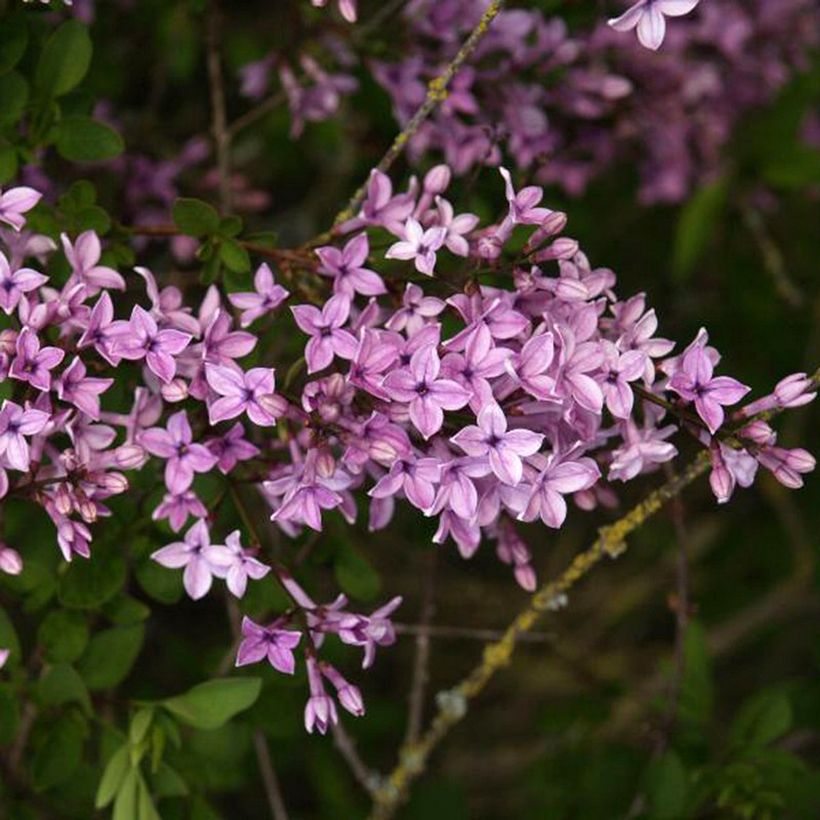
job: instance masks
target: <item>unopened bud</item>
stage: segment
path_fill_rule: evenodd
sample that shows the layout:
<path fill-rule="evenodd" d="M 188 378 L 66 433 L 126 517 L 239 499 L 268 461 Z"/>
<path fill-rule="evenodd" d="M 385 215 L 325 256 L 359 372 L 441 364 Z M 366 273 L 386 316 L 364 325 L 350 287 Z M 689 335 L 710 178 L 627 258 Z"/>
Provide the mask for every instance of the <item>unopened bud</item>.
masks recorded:
<path fill-rule="evenodd" d="M 161 385 L 161 394 L 164 400 L 170 403 L 177 403 L 186 399 L 189 394 L 188 384 L 182 378 L 175 378 L 170 383 Z"/>
<path fill-rule="evenodd" d="M 117 448 L 115 452 L 115 462 L 117 466 L 123 469 L 136 469 L 143 465 L 147 458 L 147 454 L 144 448 L 136 444 L 124 444 Z"/>
<path fill-rule="evenodd" d="M 24 564 L 20 554 L 15 550 L 3 544 L 0 544 L 0 572 L 12 575 L 18 575 L 22 572 Z"/>
<path fill-rule="evenodd" d="M 426 193 L 433 196 L 441 194 L 446 191 L 450 184 L 452 175 L 450 169 L 447 165 L 441 164 L 430 169 L 424 179 L 423 188 Z"/>

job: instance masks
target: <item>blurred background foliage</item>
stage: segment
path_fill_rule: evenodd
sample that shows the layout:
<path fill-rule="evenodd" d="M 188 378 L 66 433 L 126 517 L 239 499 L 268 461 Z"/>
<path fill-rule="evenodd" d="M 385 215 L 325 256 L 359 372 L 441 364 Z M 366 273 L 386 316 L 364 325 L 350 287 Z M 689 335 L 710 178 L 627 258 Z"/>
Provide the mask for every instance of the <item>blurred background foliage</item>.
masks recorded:
<path fill-rule="evenodd" d="M 790 494 L 766 475 L 719 509 L 704 482 L 634 536 L 628 556 L 599 568 L 518 652 L 435 757 L 401 816 L 411 818 L 810 818 L 820 815 L 820 582 L 818 571 L 820 483 L 811 475 L 804 490 Z M 93 561 L 62 565 L 50 526 L 23 502 L 5 504 L 5 539 L 24 553 L 27 568 L 19 578 L 0 577 L 0 646 L 22 646 L 25 664 L 10 665 L 0 686 L 0 752 L 7 763 L 0 786 L 0 809 L 9 817 L 91 818 L 102 771 L 128 736 L 141 742 L 139 721 L 146 721 L 163 763 L 150 778 L 161 818 L 260 818 L 269 812 L 253 749 L 262 732 L 293 818 L 364 817 L 369 803 L 329 738 L 306 735 L 301 723 L 305 682 L 256 667 L 263 689 L 251 708 L 211 729 L 164 706 L 139 719 L 138 703 L 161 701 L 230 670 L 232 635 L 220 595 L 195 603 L 183 597 L 179 576 L 148 561 L 148 552 L 170 539 L 170 530 L 149 520 L 157 477 L 145 472 L 95 538 Z M 624 295 L 644 290 L 660 316 L 662 335 L 686 342 L 705 324 L 731 373 L 763 394 L 782 376 L 820 363 L 820 153 L 800 141 L 801 124 L 820 103 L 820 69 L 793 79 L 774 104 L 747 117 L 726 151 L 725 172 L 678 207 L 636 205 L 634 168 L 625 164 L 597 180 L 580 199 L 549 190 L 546 203 L 569 213 L 569 229 L 595 263 L 616 270 Z M 211 117 L 204 46 L 205 0 L 98 1 L 91 31 L 90 69 L 64 91 L 53 86 L 66 76 L 39 69 L 47 40 L 69 14 L 10 2 L 0 3 L 0 176 L 5 184 L 40 165 L 63 199 L 41 212 L 42 224 L 107 233 L 109 252 L 122 265 L 133 261 L 121 225 L 132 217 L 123 179 L 130 156 L 173 162 L 192 137 L 208 138 Z M 325 533 L 289 541 L 272 538 L 261 503 L 244 498 L 266 541 L 320 597 L 340 588 L 364 607 L 387 595 L 403 594 L 402 635 L 366 678 L 367 717 L 343 720 L 365 762 L 388 771 L 405 730 L 410 675 L 425 586 L 435 584 L 429 692 L 448 688 L 473 666 L 491 632 L 503 628 L 527 598 L 487 547 L 465 563 L 451 546 L 431 546 L 432 524 L 402 511 L 388 530 L 375 536 L 332 515 Z M 278 244 L 288 248 L 322 231 L 379 158 L 397 131 L 386 96 L 362 70 L 359 88 L 333 117 L 292 140 L 287 106 L 278 105 L 236 136 L 233 151 L 237 200 L 252 203 L 241 213 L 249 230 L 275 232 Z M 364 33 L 299 1 L 223 3 L 223 42 L 229 122 L 252 107 L 237 94 L 240 67 L 274 49 L 294 59 L 321 28 L 352 39 L 354 50 L 367 57 L 391 51 L 395 16 Z M 572 515 L 561 532 L 527 528 L 540 580 L 558 571 L 617 510 Z M 194 296 L 204 291 L 197 263 L 180 264 L 164 241 L 150 241 L 137 257 Z M 492 216 L 500 206 L 500 180 L 489 170 L 461 181 L 461 208 Z M 218 202 L 212 158 L 205 155 L 173 176 L 176 193 Z M 809 406 L 781 419 L 782 441 L 819 451 L 818 409 Z M 287 606 L 272 579 L 251 586 L 241 611 L 262 616 Z M 604 13 L 598 5 L 552 0 L 532 4 L 582 27 Z M 217 500 L 224 531 L 242 524 L 231 495 Z M 676 610 L 686 605 L 690 620 L 681 652 L 675 653 Z M 688 602 L 677 598 L 680 549 L 688 555 Z M 274 326 L 263 341 L 262 349 L 288 344 L 285 332 Z M 352 669 L 356 653 L 338 645 L 330 659 Z M 21 726 L 31 735 L 24 761 L 13 760 Z M 623 506 L 638 499 L 657 477 L 623 494 Z M 218 499 L 204 476 L 196 490 L 209 503 Z M 78 39 L 67 70 L 86 57 Z M 405 180 L 411 170 L 400 161 L 393 178 Z M 381 4 L 361 3 L 365 22 Z M 104 132 L 76 120 L 94 115 Z M 95 163 L 82 161 L 90 139 Z M 239 263 L 236 282 L 251 280 Z"/>

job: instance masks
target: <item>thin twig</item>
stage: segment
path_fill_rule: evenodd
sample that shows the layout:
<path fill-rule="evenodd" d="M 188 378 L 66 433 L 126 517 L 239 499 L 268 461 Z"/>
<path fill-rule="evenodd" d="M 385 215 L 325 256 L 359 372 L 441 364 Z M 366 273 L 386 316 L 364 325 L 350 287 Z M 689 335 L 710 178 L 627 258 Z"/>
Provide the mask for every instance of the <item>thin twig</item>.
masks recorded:
<path fill-rule="evenodd" d="M 448 626 L 393 623 L 397 633 L 416 636 L 425 633 L 434 639 L 461 639 L 479 641 L 483 642 L 497 640 L 503 637 L 505 630 L 497 629 L 488 629 Z M 555 641 L 555 637 L 552 633 L 540 632 L 530 632 L 519 636 L 522 642 L 551 644 Z"/>
<path fill-rule="evenodd" d="M 446 98 L 449 84 L 465 62 L 469 58 L 504 6 L 506 0 L 492 0 L 484 12 L 482 16 L 453 59 L 437 77 L 430 81 L 424 101 L 395 139 L 376 167 L 380 172 L 386 172 L 400 155 L 410 140 L 418 131 L 421 126 Z M 367 187 L 366 180 L 353 195 L 344 209 L 338 213 L 334 220 L 334 227 L 352 218 L 356 213 L 364 199 Z M 332 230 L 315 238 L 309 245 L 323 244 L 333 236 Z"/>
<path fill-rule="evenodd" d="M 276 820 L 288 820 L 288 813 L 284 803 L 280 783 L 271 758 L 267 741 L 262 730 L 257 728 L 253 736 L 253 742 L 272 817 Z"/>
<path fill-rule="evenodd" d="M 764 267 L 771 277 L 777 294 L 791 307 L 797 309 L 803 306 L 805 299 L 802 292 L 789 277 L 785 261 L 782 252 L 770 234 L 759 211 L 747 202 L 743 202 L 740 207 L 741 213 L 744 223 L 759 249 Z"/>
<path fill-rule="evenodd" d="M 221 14 L 217 0 L 212 0 L 210 6 L 207 18 L 206 46 L 207 50 L 207 63 L 211 102 L 211 112 L 212 120 L 211 127 L 217 160 L 220 204 L 223 211 L 229 211 L 231 206 L 230 138 L 227 127 L 224 84 L 220 51 L 220 31 L 222 23 Z"/>
<path fill-rule="evenodd" d="M 341 723 L 332 723 L 331 728 L 334 739 L 334 743 L 338 751 L 347 764 L 353 776 L 366 792 L 372 796 L 375 794 L 381 783 L 382 777 L 377 771 L 367 766 L 360 756 L 356 748 L 355 743 Z"/>
<path fill-rule="evenodd" d="M 425 571 L 421 574 L 422 584 L 422 598 L 420 616 L 420 629 L 416 635 L 412 680 L 409 698 L 407 728 L 404 742 L 405 746 L 414 744 L 420 736 L 423 720 L 425 695 L 429 678 L 430 646 L 431 648 L 430 629 L 435 610 L 435 578 L 438 551 L 431 548 L 425 557 Z"/>

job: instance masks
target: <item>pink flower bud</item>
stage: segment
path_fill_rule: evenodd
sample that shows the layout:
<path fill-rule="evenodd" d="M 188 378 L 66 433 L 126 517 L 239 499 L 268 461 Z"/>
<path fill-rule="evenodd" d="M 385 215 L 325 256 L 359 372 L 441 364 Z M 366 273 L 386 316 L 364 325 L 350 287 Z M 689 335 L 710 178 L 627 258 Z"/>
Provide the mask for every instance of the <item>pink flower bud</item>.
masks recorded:
<path fill-rule="evenodd" d="M 517 565 L 514 569 L 514 578 L 521 588 L 528 592 L 534 592 L 537 585 L 537 578 L 534 570 L 530 564 L 525 565 Z"/>
<path fill-rule="evenodd" d="M 10 356 L 14 355 L 16 351 L 17 331 L 10 329 L 5 329 L 0 332 L 0 353 Z"/>
<path fill-rule="evenodd" d="M 441 164 L 432 168 L 425 176 L 423 186 L 425 193 L 434 196 L 439 195 L 446 191 L 450 184 L 452 175 L 450 169 L 447 165 Z"/>
<path fill-rule="evenodd" d="M 769 447 L 759 454 L 758 460 L 762 466 L 769 470 L 780 483 L 791 489 L 797 489 L 803 486 L 803 481 L 800 474 L 810 472 L 815 468 L 816 462 L 813 456 L 805 450 L 800 448 L 789 450 L 777 447 Z"/>
<path fill-rule="evenodd" d="M 287 401 L 281 396 L 274 393 L 261 395 L 257 398 L 257 402 L 265 412 L 276 418 L 286 415 L 288 407 Z"/>
<path fill-rule="evenodd" d="M 123 469 L 136 469 L 143 465 L 147 459 L 147 454 L 143 447 L 135 444 L 123 444 L 114 451 L 116 465 Z"/>
<path fill-rule="evenodd" d="M 129 487 L 128 479 L 121 473 L 114 472 L 105 473 L 97 477 L 97 486 L 104 490 L 113 494 L 119 494 L 127 491 Z"/>
<path fill-rule="evenodd" d="M 71 491 L 66 483 L 60 483 L 57 488 L 54 494 L 54 499 L 55 507 L 60 514 L 66 516 L 73 510 L 74 504 Z"/>
<path fill-rule="evenodd" d="M 805 373 L 795 373 L 781 380 L 775 387 L 774 395 L 780 407 L 789 408 L 801 406 L 810 402 L 815 398 L 817 392 L 807 392 L 814 382 L 807 378 Z"/>
<path fill-rule="evenodd" d="M 6 663 L 10 653 L 10 649 L 0 649 L 0 670 L 4 667 Z"/>
<path fill-rule="evenodd" d="M 748 438 L 757 444 L 763 446 L 773 445 L 776 439 L 776 435 L 770 426 L 764 420 L 755 420 L 742 429 L 741 434 L 744 438 Z"/>
<path fill-rule="evenodd" d="M 186 399 L 189 394 L 188 385 L 182 378 L 174 378 L 170 383 L 161 385 L 161 395 L 168 403 L 177 403 Z"/>
<path fill-rule="evenodd" d="M 578 251 L 579 245 L 576 240 L 566 237 L 560 237 L 553 242 L 550 246 L 537 253 L 535 257 L 535 262 L 540 262 L 556 260 L 567 260 L 572 258 Z"/>
<path fill-rule="evenodd" d="M 713 450 L 713 467 L 709 479 L 710 485 L 718 503 L 722 504 L 727 502 L 730 498 L 733 492 L 735 482 L 730 472 L 721 458 L 715 459 Z"/>
<path fill-rule="evenodd" d="M 337 696 L 342 707 L 355 716 L 360 717 L 365 714 L 365 709 L 362 696 L 359 688 L 352 684 L 348 684 L 337 689 Z"/>
<path fill-rule="evenodd" d="M 12 575 L 18 575 L 22 572 L 24 564 L 20 554 L 15 550 L 3 544 L 0 544 L 0 572 Z"/>

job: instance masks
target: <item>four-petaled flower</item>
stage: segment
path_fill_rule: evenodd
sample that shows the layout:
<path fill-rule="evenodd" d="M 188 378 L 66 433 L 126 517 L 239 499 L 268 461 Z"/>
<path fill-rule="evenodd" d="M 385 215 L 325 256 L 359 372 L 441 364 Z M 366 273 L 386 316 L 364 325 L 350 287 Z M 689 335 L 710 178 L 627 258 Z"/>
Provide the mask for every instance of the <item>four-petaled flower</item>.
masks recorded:
<path fill-rule="evenodd" d="M 594 461 L 586 456 L 576 460 L 566 460 L 562 462 L 554 457 L 548 457 L 544 467 L 536 479 L 525 508 L 518 518 L 524 521 L 531 521 L 538 517 L 549 527 L 560 528 L 566 518 L 567 508 L 563 495 L 591 488 L 600 477 L 600 472 Z"/>
<path fill-rule="evenodd" d="M 258 580 L 266 576 L 270 571 L 270 567 L 257 560 L 252 551 L 243 549 L 241 545 L 241 538 L 239 530 L 235 530 L 226 537 L 224 546 L 210 556 L 212 561 L 216 568 L 214 574 L 224 578 L 229 591 L 238 598 L 242 598 L 246 592 L 248 578 Z"/>
<path fill-rule="evenodd" d="M 342 250 L 332 246 L 316 248 L 316 253 L 321 262 L 317 272 L 334 278 L 333 287 L 335 293 L 342 293 L 352 298 L 357 293 L 367 296 L 376 296 L 386 293 L 386 289 L 380 276 L 373 271 L 363 267 L 369 253 L 367 233 L 361 233 L 348 241 Z"/>
<path fill-rule="evenodd" d="M 176 495 L 183 493 L 191 486 L 195 473 L 206 473 L 217 463 L 218 459 L 204 444 L 192 443 L 192 431 L 185 411 L 180 411 L 169 417 L 166 429 L 155 427 L 143 431 L 138 438 L 138 442 L 154 455 L 167 459 L 165 469 L 165 481 L 169 491 Z"/>
<path fill-rule="evenodd" d="M 443 410 L 451 411 L 460 409 L 468 403 L 471 393 L 453 380 L 438 378 L 441 365 L 435 346 L 429 345 L 414 351 L 408 368 L 394 371 L 388 374 L 383 383 L 383 387 L 392 400 L 408 403 L 409 416 L 414 425 L 427 440 L 440 430 L 444 419 Z"/>
<path fill-rule="evenodd" d="M 417 271 L 430 276 L 434 274 L 436 262 L 436 251 L 442 247 L 447 236 L 447 228 L 439 226 L 434 226 L 425 230 L 417 220 L 411 217 L 407 221 L 404 226 L 404 239 L 391 245 L 385 254 L 387 259 L 413 260 Z"/>
<path fill-rule="evenodd" d="M 273 310 L 286 300 L 290 293 L 283 287 L 275 283 L 272 271 L 268 265 L 263 263 L 256 271 L 254 279 L 254 285 L 256 292 L 242 292 L 229 294 L 229 300 L 236 307 L 243 311 L 240 317 L 241 327 L 247 327 L 260 317 Z"/>
<path fill-rule="evenodd" d="M 535 454 L 539 449 L 544 439 L 544 435 L 522 429 L 507 430 L 507 418 L 496 402 L 485 406 L 478 415 L 478 425 L 466 426 L 450 440 L 470 456 L 477 457 L 486 456 L 494 474 L 505 484 L 516 485 L 521 481 L 523 473 L 522 458 Z"/>
<path fill-rule="evenodd" d="M 272 426 L 277 422 L 272 410 L 283 411 L 286 407 L 284 401 L 274 395 L 275 378 L 273 368 L 253 368 L 246 372 L 241 371 L 238 367 L 206 364 L 206 377 L 209 385 L 220 397 L 209 404 L 209 418 L 212 425 L 223 420 L 234 418 L 245 411 L 252 422 L 260 426 Z"/>
<path fill-rule="evenodd" d="M 241 630 L 243 638 L 238 650 L 236 661 L 237 667 L 259 662 L 266 658 L 274 669 L 285 674 L 293 674 L 295 669 L 295 662 L 293 651 L 300 641 L 302 636 L 300 632 L 276 628 L 275 626 L 265 627 L 259 625 L 246 616 L 242 620 Z"/>
<path fill-rule="evenodd" d="M 30 455 L 28 443 L 23 436 L 31 436 L 41 432 L 49 420 L 49 414 L 40 410 L 30 408 L 25 410 L 19 405 L 9 400 L 5 400 L 0 411 L 0 455 L 4 455 L 8 463 L 12 468 L 25 472 L 29 470 L 30 462 Z"/>
<path fill-rule="evenodd" d="M 211 544 L 208 528 L 204 520 L 198 520 L 186 533 L 182 542 L 174 542 L 152 553 L 151 558 L 163 566 L 172 569 L 184 568 L 183 583 L 186 591 L 192 599 L 197 600 L 205 596 L 211 588 L 214 575 L 218 575 L 221 570 L 218 561 L 224 560 L 221 554 L 224 547 Z"/>
<path fill-rule="evenodd" d="M 305 349 L 305 356 L 309 373 L 314 373 L 329 366 L 335 356 L 350 360 L 356 355 L 357 340 L 349 331 L 341 329 L 348 319 L 350 311 L 350 298 L 343 294 L 337 294 L 328 300 L 321 311 L 313 305 L 299 305 L 291 308 L 297 325 L 307 334 L 312 337 L 308 342 Z"/>
<path fill-rule="evenodd" d="M 176 372 L 176 362 L 174 357 L 182 352 L 188 345 L 192 338 L 190 334 L 171 328 L 160 330 L 154 318 L 140 306 L 134 306 L 129 322 L 124 322 L 119 325 L 112 352 L 127 360 L 139 360 L 144 359 L 149 369 L 164 383 L 170 383 Z"/>
<path fill-rule="evenodd" d="M 669 387 L 687 401 L 693 401 L 698 414 L 713 435 L 722 424 L 725 416 L 723 407 L 737 403 L 749 392 L 750 388 L 731 377 L 713 377 L 714 364 L 702 346 L 696 345 L 686 352 L 682 359 L 680 369 L 676 371 L 670 380 Z"/>
<path fill-rule="evenodd" d="M 10 368 L 9 372 L 12 377 L 25 381 L 41 391 L 46 392 L 51 389 L 51 370 L 61 363 L 65 355 L 64 351 L 60 348 L 48 346 L 41 348 L 39 339 L 36 332 L 26 327 L 20 333 L 16 342 L 16 356 Z"/>

